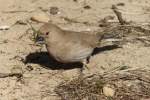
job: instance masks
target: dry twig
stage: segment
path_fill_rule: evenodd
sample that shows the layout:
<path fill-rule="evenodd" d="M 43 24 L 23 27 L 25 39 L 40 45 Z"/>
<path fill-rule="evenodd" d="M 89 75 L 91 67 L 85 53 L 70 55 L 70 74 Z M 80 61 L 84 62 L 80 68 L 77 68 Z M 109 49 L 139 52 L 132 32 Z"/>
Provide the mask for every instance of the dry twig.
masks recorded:
<path fill-rule="evenodd" d="M 0 78 L 12 77 L 16 76 L 15 77 L 19 78 L 23 76 L 22 73 L 0 73 Z"/>
<path fill-rule="evenodd" d="M 122 17 L 122 13 L 118 11 L 118 8 L 114 5 L 112 5 L 112 9 L 116 15 L 118 19 L 120 24 L 123 25 L 127 23 Z"/>
<path fill-rule="evenodd" d="M 34 11 L 34 10 L 29 11 L 27 10 L 12 10 L 10 11 L 2 11 L 2 13 L 22 13 L 20 12 L 25 13 L 27 13 L 25 12 L 30 13 Z"/>

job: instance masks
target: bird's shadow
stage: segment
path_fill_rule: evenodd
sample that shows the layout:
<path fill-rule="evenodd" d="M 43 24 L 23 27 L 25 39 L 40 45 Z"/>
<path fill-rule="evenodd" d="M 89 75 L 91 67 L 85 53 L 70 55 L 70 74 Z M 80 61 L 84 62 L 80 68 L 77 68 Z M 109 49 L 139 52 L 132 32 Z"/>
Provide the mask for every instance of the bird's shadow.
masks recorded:
<path fill-rule="evenodd" d="M 82 68 L 83 66 L 84 65 L 80 62 L 70 63 L 61 63 L 57 61 L 51 56 L 46 52 L 34 52 L 36 53 L 31 53 L 27 55 L 24 62 L 25 64 L 30 63 L 38 64 L 45 68 L 48 68 L 53 70 L 64 69 L 64 70 L 69 69 L 78 68 Z M 110 46 L 106 46 L 99 48 L 95 48 L 92 55 L 95 55 L 101 52 L 111 50 L 116 49 L 119 47 L 112 45 Z"/>

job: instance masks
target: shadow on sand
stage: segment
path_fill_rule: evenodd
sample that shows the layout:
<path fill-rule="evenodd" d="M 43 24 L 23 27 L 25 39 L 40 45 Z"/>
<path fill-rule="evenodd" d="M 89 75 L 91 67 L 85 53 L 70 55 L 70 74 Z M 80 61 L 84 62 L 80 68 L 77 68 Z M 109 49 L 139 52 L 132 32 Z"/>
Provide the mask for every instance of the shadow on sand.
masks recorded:
<path fill-rule="evenodd" d="M 53 70 L 62 69 L 66 70 L 66 69 L 81 68 L 83 67 L 83 64 L 81 62 L 69 63 L 61 63 L 57 61 L 51 56 L 46 52 L 36 52 L 34 53 L 30 53 L 30 54 L 26 56 L 25 63 L 25 64 L 30 63 L 38 64 L 45 68 L 48 68 Z M 115 49 L 116 49 L 120 47 L 112 45 L 110 46 L 106 46 L 99 48 L 95 48 L 92 54 L 92 56 L 102 52 Z"/>

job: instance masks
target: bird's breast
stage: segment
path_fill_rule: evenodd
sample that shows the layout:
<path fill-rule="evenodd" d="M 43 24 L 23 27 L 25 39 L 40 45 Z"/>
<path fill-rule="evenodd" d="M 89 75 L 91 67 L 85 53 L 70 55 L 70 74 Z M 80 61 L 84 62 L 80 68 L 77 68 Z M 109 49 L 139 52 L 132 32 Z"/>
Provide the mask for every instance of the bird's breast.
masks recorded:
<path fill-rule="evenodd" d="M 69 43 L 64 43 L 58 42 L 60 43 L 56 43 L 49 45 L 47 45 L 47 49 L 51 56 L 52 55 L 57 61 L 65 63 L 72 62 L 78 62 L 83 60 L 84 59 L 85 59 L 92 54 L 93 50 L 93 48 L 85 46 L 81 44 L 77 43 L 73 44 L 68 42 Z"/>

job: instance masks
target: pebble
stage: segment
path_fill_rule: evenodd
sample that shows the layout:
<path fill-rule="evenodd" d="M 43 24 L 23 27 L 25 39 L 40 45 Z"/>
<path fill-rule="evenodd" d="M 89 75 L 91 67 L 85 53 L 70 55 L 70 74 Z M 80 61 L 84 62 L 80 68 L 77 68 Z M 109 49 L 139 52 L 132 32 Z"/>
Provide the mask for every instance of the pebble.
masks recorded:
<path fill-rule="evenodd" d="M 50 19 L 49 16 L 44 13 L 40 13 L 33 15 L 31 18 L 32 22 L 33 21 L 44 23 L 49 22 Z"/>
<path fill-rule="evenodd" d="M 115 90 L 113 89 L 108 85 L 107 85 L 103 87 L 103 92 L 105 96 L 109 97 L 113 97 L 115 93 Z"/>
<path fill-rule="evenodd" d="M 91 6 L 87 5 L 82 8 L 86 9 L 91 9 Z"/>
<path fill-rule="evenodd" d="M 55 15 L 60 13 L 59 8 L 57 7 L 51 7 L 50 10 L 50 14 Z"/>
<path fill-rule="evenodd" d="M 0 26 L 0 30 L 7 30 L 11 27 L 10 26 L 4 25 L 2 26 Z"/>

